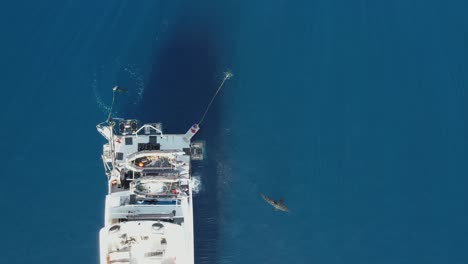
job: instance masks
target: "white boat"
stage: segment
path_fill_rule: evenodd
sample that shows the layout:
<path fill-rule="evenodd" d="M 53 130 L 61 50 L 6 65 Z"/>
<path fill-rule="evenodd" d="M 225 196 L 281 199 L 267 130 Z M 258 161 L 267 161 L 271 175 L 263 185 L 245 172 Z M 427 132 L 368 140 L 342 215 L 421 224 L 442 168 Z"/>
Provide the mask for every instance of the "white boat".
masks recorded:
<path fill-rule="evenodd" d="M 191 160 L 198 160 L 203 159 L 203 142 L 191 142 L 191 138 L 198 130 L 198 125 L 193 125 L 186 134 L 163 134 L 162 124 L 156 123 L 140 125 L 137 120 L 109 119 L 105 122 L 97 125 L 97 129 L 108 142 L 103 145 L 102 158 L 108 182 L 108 192 L 105 202 L 105 212 L 104 227 L 99 231 L 100 243 L 100 264 L 136 264 L 163 263 L 194 264 L 193 208 L 191 172 Z"/>

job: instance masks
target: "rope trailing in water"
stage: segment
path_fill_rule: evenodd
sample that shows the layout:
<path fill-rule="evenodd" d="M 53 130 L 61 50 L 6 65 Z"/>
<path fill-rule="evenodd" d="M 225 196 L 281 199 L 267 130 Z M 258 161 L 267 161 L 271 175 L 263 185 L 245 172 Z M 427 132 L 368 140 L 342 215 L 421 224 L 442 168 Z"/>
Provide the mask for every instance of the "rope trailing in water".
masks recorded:
<path fill-rule="evenodd" d="M 109 110 L 108 116 L 106 120 L 108 122 L 110 121 L 111 113 L 112 115 L 112 110 L 114 105 L 115 99 L 115 90 L 113 90 L 113 94 L 111 106 Z"/>
<path fill-rule="evenodd" d="M 109 110 L 108 116 L 105 122 L 107 122 L 107 123 L 110 128 L 110 138 L 109 142 L 111 147 L 111 152 L 114 153 L 115 149 L 114 135 L 113 131 L 114 121 L 111 121 L 111 117 L 113 108 L 115 103 L 115 97 L 116 92 L 127 92 L 127 90 L 119 87 L 117 86 L 116 86 L 112 88 L 113 92 L 113 93 L 111 106 Z M 116 159 L 115 155 L 112 155 L 112 168 L 115 168 L 115 159 Z"/>
<path fill-rule="evenodd" d="M 114 86 L 112 90 L 113 90 L 113 94 L 111 106 L 109 110 L 108 116 L 106 120 L 108 123 L 110 120 L 110 119 L 114 105 L 115 100 L 115 96 L 116 92 L 127 92 L 127 90 L 119 87 L 118 86 Z"/>
<path fill-rule="evenodd" d="M 198 125 L 201 125 L 204 120 L 204 119 L 216 97 L 222 88 L 226 80 L 230 79 L 233 75 L 232 73 L 228 71 L 229 72 L 225 72 L 225 75 L 221 83 L 216 92 L 212 98 L 205 111 L 201 119 L 198 123 Z"/>

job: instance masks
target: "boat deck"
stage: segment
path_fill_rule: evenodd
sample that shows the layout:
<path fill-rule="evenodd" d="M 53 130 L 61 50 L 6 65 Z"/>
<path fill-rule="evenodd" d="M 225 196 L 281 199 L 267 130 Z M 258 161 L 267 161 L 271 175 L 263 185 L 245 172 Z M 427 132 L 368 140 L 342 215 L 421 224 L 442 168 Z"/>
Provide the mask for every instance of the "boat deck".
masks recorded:
<path fill-rule="evenodd" d="M 115 150 L 118 163 L 126 160 L 132 154 L 140 151 L 149 150 L 165 150 L 184 151 L 188 154 L 186 162 L 188 162 L 190 158 L 190 142 L 188 142 L 184 139 L 182 134 L 170 134 L 166 135 L 129 135 L 115 136 L 114 142 L 115 144 Z"/>

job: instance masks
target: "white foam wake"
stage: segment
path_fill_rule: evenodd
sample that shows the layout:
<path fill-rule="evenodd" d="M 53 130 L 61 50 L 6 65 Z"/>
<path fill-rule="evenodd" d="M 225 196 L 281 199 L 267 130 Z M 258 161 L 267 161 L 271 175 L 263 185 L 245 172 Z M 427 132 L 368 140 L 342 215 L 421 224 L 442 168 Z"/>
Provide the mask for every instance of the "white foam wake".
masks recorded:
<path fill-rule="evenodd" d="M 133 105 L 132 110 L 141 103 L 144 94 L 145 86 L 145 81 L 141 70 L 135 64 L 128 64 L 124 65 L 117 59 L 110 65 L 105 66 L 103 65 L 93 73 L 91 84 L 96 103 L 100 111 L 107 115 L 110 109 L 111 99 L 105 101 L 103 98 L 111 97 L 112 93 L 110 92 L 112 87 L 117 86 L 124 88 L 129 92 L 125 94 L 124 104 L 128 105 Z M 114 110 L 114 115 L 118 115 L 118 112 Z M 118 106 L 121 103 L 117 103 Z"/>
<path fill-rule="evenodd" d="M 99 86 L 98 83 L 97 75 L 98 74 L 94 73 L 91 85 L 96 102 L 99 110 L 106 114 L 109 112 L 110 108 L 102 99 L 101 95 L 99 94 L 98 87 Z"/>
<path fill-rule="evenodd" d="M 193 176 L 191 181 L 192 185 L 192 192 L 193 194 L 197 194 L 202 190 L 202 186 L 201 177 L 199 176 Z"/>

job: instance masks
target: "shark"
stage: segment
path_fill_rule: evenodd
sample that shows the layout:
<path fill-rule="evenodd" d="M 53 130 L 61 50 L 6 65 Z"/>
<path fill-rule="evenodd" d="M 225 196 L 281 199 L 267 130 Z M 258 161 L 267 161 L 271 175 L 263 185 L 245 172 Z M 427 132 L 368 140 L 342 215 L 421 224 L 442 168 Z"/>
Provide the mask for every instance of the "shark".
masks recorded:
<path fill-rule="evenodd" d="M 283 211 L 285 212 L 289 212 L 289 208 L 284 204 L 283 199 L 276 200 L 272 199 L 261 193 L 260 195 L 261 195 L 263 199 L 277 210 Z"/>
<path fill-rule="evenodd" d="M 117 86 L 113 87 L 113 89 L 114 93 L 115 91 L 124 93 L 128 92 L 128 90 L 120 87 L 118 86 Z"/>

